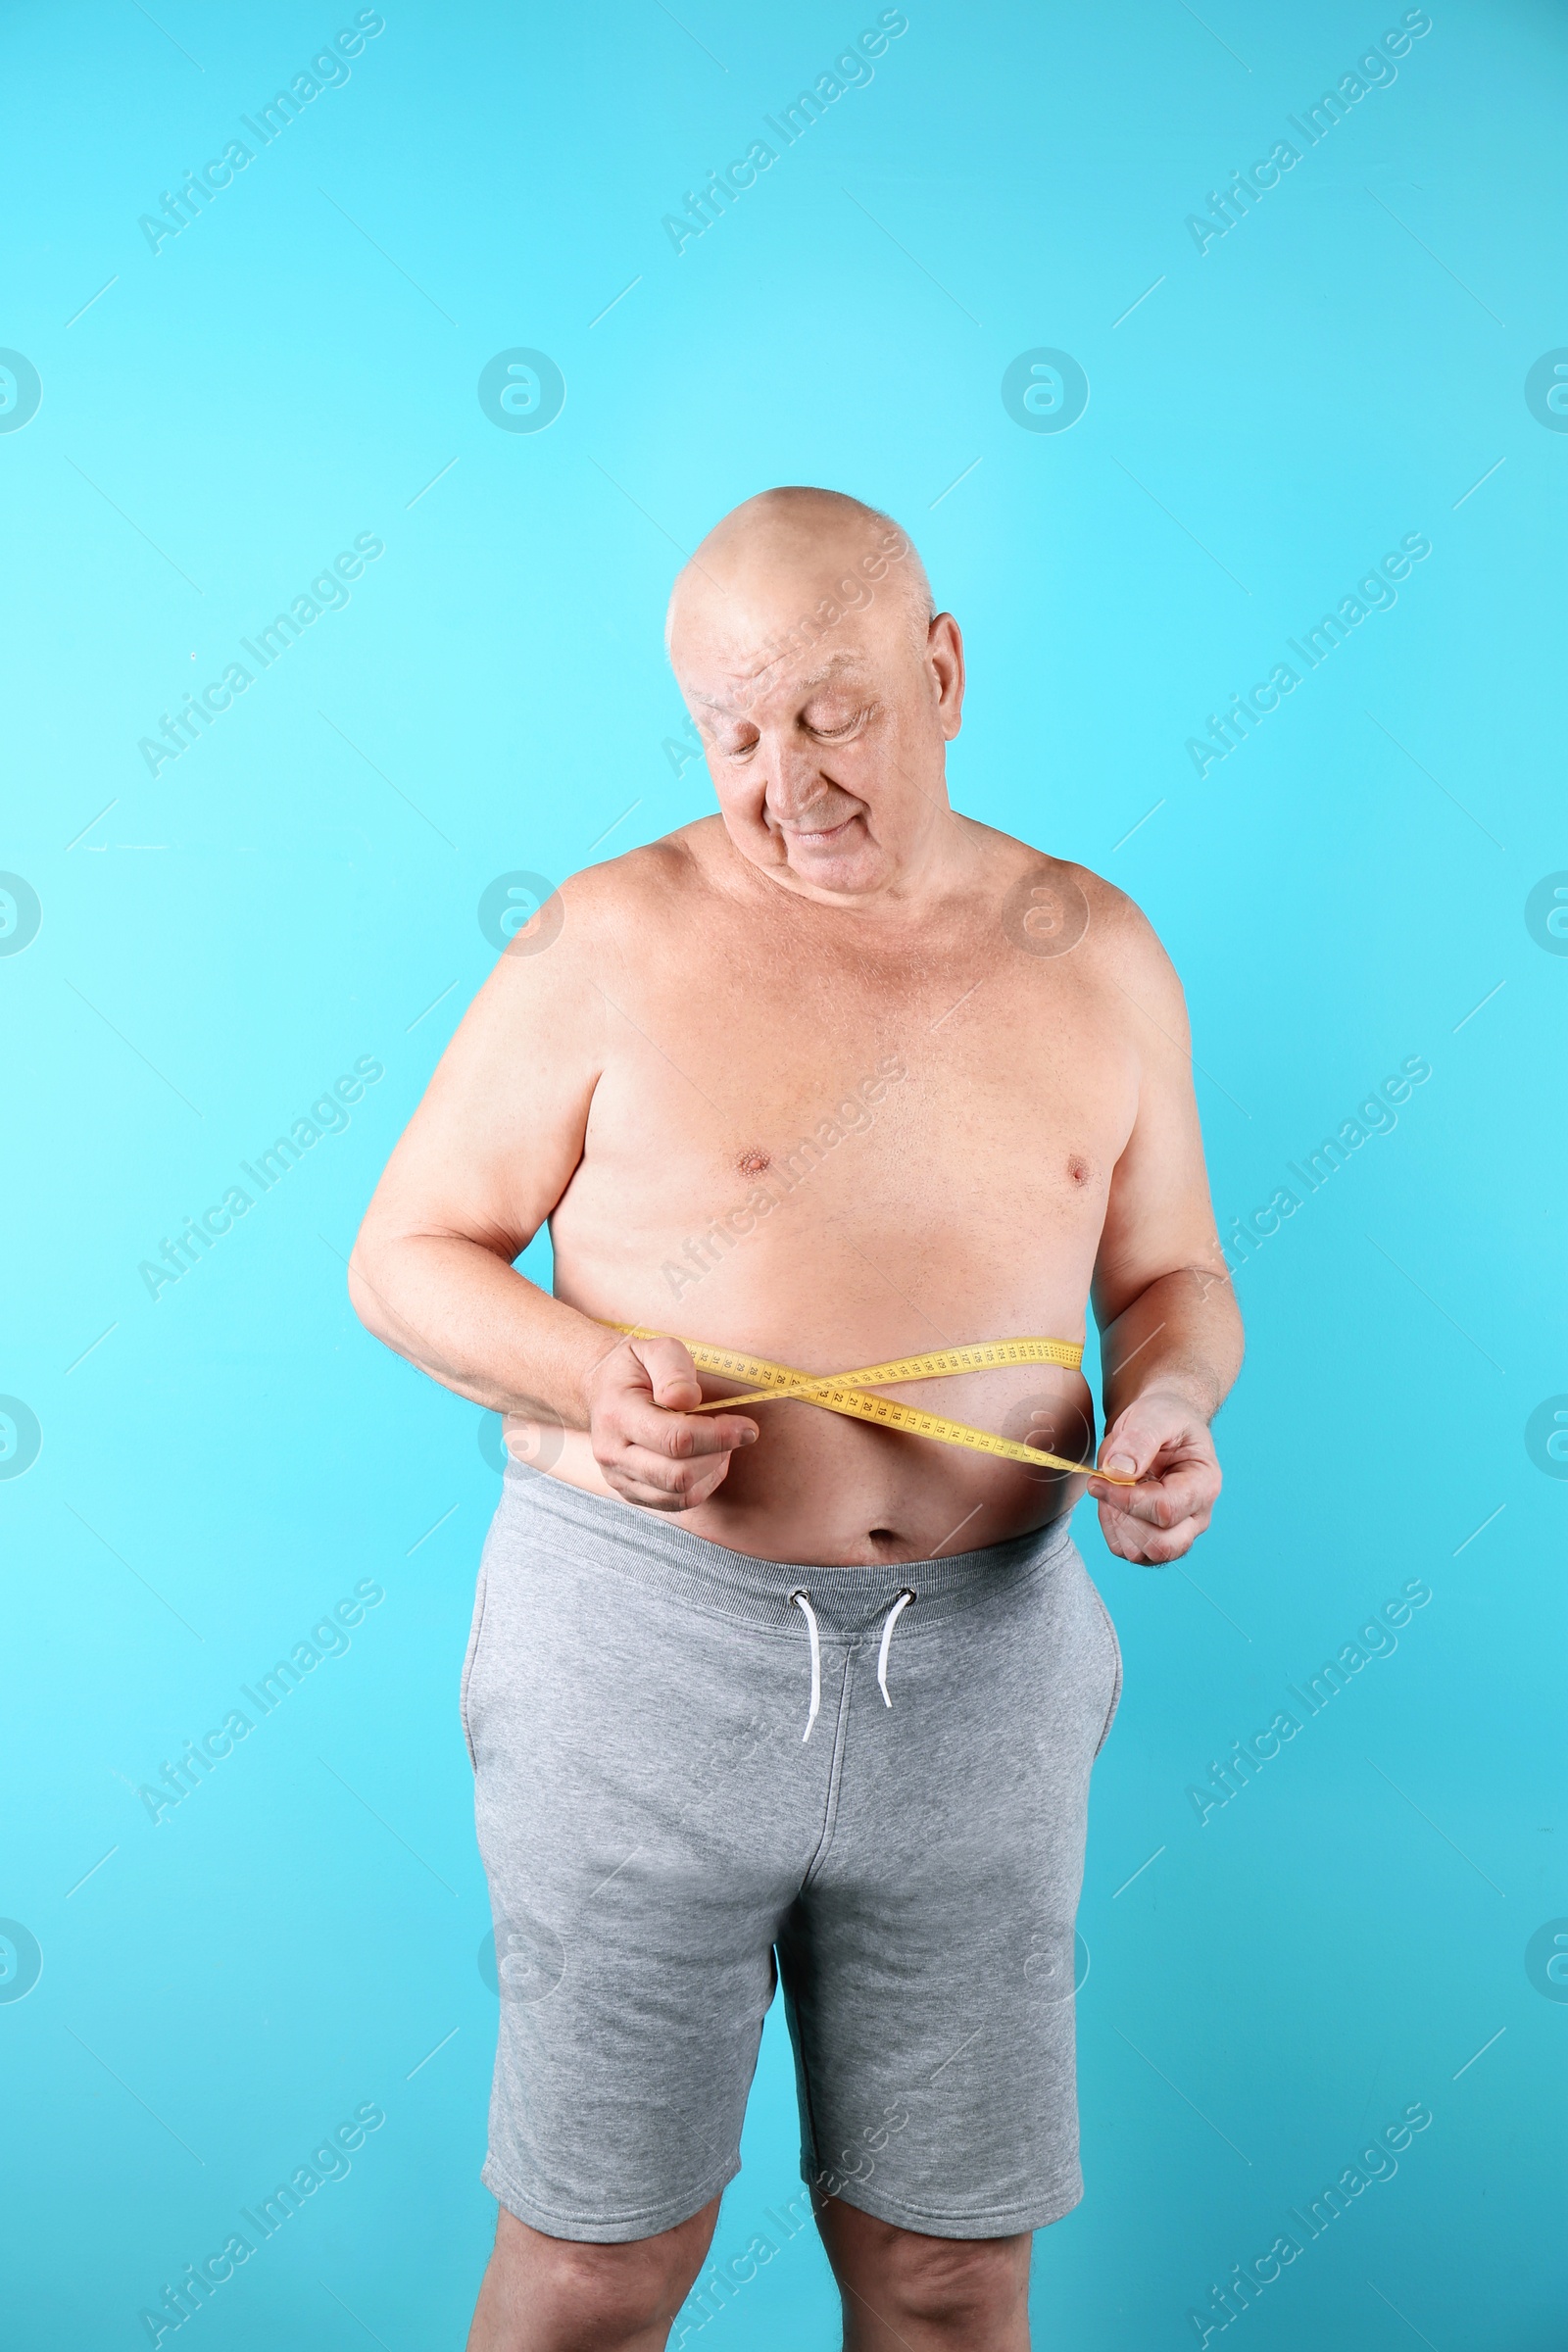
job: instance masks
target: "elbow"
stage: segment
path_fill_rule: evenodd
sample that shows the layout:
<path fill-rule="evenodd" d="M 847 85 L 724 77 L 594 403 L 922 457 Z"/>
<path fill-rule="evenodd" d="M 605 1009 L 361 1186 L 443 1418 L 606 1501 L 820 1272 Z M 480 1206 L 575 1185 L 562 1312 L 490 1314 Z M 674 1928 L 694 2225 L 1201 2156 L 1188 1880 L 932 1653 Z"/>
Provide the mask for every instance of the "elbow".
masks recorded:
<path fill-rule="evenodd" d="M 346 1285 L 350 1303 L 360 1322 L 375 1338 L 386 1342 L 392 1320 L 391 1311 L 386 1298 L 376 1245 L 368 1218 L 357 1236 L 348 1263 Z"/>
<path fill-rule="evenodd" d="M 351 1259 L 346 1278 L 346 1286 L 351 1306 L 361 1324 L 375 1337 L 381 1337 L 375 1318 L 373 1293 L 358 1264 Z"/>

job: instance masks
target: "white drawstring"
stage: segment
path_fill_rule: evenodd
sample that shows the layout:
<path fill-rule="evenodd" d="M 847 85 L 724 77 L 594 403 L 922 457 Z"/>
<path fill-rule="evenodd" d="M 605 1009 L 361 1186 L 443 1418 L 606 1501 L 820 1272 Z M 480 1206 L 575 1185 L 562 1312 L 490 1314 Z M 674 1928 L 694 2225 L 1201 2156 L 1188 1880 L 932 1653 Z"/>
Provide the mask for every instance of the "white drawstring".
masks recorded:
<path fill-rule="evenodd" d="M 877 1678 L 885 1705 L 891 1708 L 892 1702 L 887 1686 L 886 1671 L 892 1635 L 896 1623 L 903 1609 L 916 1597 L 912 1591 L 905 1588 L 897 1596 L 884 1621 L 877 1666 Z"/>
<path fill-rule="evenodd" d="M 802 1743 L 808 1740 L 820 1708 L 820 1643 L 817 1618 L 809 1597 L 804 1590 L 798 1589 L 789 1595 L 792 1604 L 800 1608 L 807 1621 L 810 1649 L 810 1695 L 808 1721 Z M 916 1596 L 912 1590 L 906 1588 L 900 1592 L 884 1619 L 877 1664 L 877 1681 L 886 1706 L 891 1708 L 893 1703 L 887 1686 L 887 1667 L 892 1635 L 901 1613 Z"/>
<path fill-rule="evenodd" d="M 803 1590 L 798 1590 L 790 1594 L 791 1602 L 802 1610 L 808 1623 L 810 1648 L 810 1696 L 808 1722 L 802 1743 L 808 1740 L 819 1711 L 820 1701 L 820 1649 L 817 1620 L 809 1598 Z"/>

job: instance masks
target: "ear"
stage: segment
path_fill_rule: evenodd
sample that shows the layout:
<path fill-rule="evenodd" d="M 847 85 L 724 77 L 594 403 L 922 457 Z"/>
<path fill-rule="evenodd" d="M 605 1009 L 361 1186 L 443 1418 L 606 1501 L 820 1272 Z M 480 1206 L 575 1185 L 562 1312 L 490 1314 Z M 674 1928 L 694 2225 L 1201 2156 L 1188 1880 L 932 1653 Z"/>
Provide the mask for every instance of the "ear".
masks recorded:
<path fill-rule="evenodd" d="M 931 621 L 927 635 L 926 663 L 935 688 L 938 719 L 945 741 L 953 741 L 960 731 L 965 678 L 963 647 L 958 625 L 951 613 L 941 612 Z"/>

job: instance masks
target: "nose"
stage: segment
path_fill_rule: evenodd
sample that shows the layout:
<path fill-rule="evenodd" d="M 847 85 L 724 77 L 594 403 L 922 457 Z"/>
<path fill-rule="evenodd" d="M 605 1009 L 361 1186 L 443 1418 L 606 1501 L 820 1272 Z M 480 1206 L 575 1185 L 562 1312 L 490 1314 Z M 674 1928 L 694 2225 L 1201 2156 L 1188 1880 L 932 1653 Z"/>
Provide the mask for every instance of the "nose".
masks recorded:
<path fill-rule="evenodd" d="M 816 747 L 792 735 L 782 735 L 774 740 L 764 740 L 767 808 L 777 821 L 793 824 L 818 809 L 831 787 L 823 775 Z"/>

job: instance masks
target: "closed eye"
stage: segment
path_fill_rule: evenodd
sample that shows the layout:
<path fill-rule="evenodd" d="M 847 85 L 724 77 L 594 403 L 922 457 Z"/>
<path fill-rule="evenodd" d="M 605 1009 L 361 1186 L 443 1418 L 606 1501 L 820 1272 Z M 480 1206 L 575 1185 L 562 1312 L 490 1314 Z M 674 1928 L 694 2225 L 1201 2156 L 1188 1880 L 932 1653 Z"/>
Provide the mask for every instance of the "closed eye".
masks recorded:
<path fill-rule="evenodd" d="M 809 731 L 821 740 L 831 740 L 842 739 L 856 732 L 871 713 L 872 706 L 864 706 L 844 724 L 836 727 L 825 727 L 817 725 L 809 725 Z"/>

